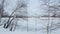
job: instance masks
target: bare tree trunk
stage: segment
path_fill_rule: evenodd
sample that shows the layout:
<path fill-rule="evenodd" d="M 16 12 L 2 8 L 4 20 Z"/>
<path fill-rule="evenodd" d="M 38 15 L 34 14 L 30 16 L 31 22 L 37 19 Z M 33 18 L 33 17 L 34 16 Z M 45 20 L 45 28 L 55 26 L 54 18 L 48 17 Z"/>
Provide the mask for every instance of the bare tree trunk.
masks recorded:
<path fill-rule="evenodd" d="M 8 27 L 10 23 L 13 19 L 10 21 L 11 17 L 9 17 L 8 21 L 5 23 L 3 27 L 5 28 L 9 28 Z M 10 16 L 11 16 L 15 13 L 18 8 L 18 4 L 16 8 L 13 12 L 12 12 Z"/>
<path fill-rule="evenodd" d="M 1 2 L 0 9 L 0 24 L 1 22 L 1 17 L 3 16 L 4 6 L 4 1 L 6 0 L 1 0 L 2 4 Z"/>
<path fill-rule="evenodd" d="M 10 21 L 11 17 L 9 17 L 8 21 L 5 23 L 3 27 L 6 28 L 8 27 L 9 21 L 10 23 L 13 19 Z M 10 16 L 12 16 L 15 11 L 13 11 Z"/>
<path fill-rule="evenodd" d="M 49 34 L 49 25 L 47 25 L 47 34 Z"/>

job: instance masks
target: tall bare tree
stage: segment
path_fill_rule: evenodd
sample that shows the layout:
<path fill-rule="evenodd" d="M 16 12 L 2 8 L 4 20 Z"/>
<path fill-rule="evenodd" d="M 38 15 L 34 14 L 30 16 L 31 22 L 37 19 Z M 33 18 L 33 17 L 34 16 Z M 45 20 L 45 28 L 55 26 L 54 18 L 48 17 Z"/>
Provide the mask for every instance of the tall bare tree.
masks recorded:
<path fill-rule="evenodd" d="M 24 17 L 27 15 L 26 9 L 26 5 L 23 3 L 20 2 L 22 1 L 18 1 L 17 4 L 16 8 L 14 10 L 9 17 L 8 21 L 5 23 L 3 27 L 7 29 L 8 28 L 11 26 L 10 32 L 11 30 L 12 32 L 13 26 L 12 28 L 14 21 L 13 24 L 12 22 L 13 20 L 18 17 L 26 20 Z M 12 23 L 12 27 L 11 24 L 11 22 Z M 12 18 L 12 19 L 11 20 L 11 18 Z"/>
<path fill-rule="evenodd" d="M 6 0 L 0 0 L 0 24 L 1 22 L 1 17 L 3 16 L 4 8 L 4 1 Z"/>

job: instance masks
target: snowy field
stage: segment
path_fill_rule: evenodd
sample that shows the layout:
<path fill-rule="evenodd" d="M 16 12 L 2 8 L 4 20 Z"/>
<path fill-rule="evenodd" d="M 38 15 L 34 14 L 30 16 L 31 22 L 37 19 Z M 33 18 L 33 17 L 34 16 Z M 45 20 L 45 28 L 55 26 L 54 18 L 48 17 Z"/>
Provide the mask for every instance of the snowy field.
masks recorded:
<path fill-rule="evenodd" d="M 9 31 L 9 27 L 8 29 L 3 28 L 3 24 L 1 27 L 0 25 L 0 33 L 3 34 L 47 34 L 47 23 L 48 25 L 48 22 L 50 27 L 52 22 L 53 23 L 53 27 L 51 29 L 55 28 L 56 26 L 57 28 L 57 30 L 54 30 L 50 33 L 53 34 L 57 34 L 58 33 L 59 34 L 60 30 L 60 28 L 59 28 L 55 25 L 54 24 L 60 25 L 56 23 L 59 23 L 60 21 L 59 22 L 60 18 L 53 18 L 47 19 L 49 18 L 40 17 L 42 18 L 27 18 L 29 19 L 25 18 L 25 20 L 21 18 L 18 18 L 17 25 L 18 23 L 18 25 L 15 30 L 16 31 Z M 2 18 L 2 21 L 7 20 L 7 18 Z M 28 24 L 28 25 L 27 26 L 27 24 Z M 57 31 L 58 31 L 58 32 L 57 33 Z"/>

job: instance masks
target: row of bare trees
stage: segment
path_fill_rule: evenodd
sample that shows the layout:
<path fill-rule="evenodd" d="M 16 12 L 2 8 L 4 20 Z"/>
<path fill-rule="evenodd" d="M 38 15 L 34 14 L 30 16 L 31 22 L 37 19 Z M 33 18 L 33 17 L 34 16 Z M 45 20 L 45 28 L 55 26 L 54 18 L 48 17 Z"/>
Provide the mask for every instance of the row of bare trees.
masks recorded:
<path fill-rule="evenodd" d="M 14 20 L 17 19 L 16 17 L 18 16 L 23 17 L 24 20 L 24 16 L 26 16 L 27 15 L 27 11 L 26 10 L 28 10 L 26 9 L 27 6 L 26 5 L 26 4 L 21 2 L 21 4 L 20 4 L 20 1 L 18 1 L 16 5 L 18 6 L 14 10 L 11 14 L 10 16 L 8 16 L 9 17 L 6 23 L 3 24 L 4 25 L 3 28 L 7 29 L 7 28 L 10 28 L 10 31 L 14 31 L 16 27 L 17 24 L 17 20 Z M 49 26 L 50 25 L 50 12 L 54 14 L 51 16 L 56 17 L 57 16 L 57 17 L 60 17 L 60 13 L 57 13 L 57 11 L 60 11 L 60 8 L 59 7 L 60 7 L 60 5 L 53 5 L 53 6 L 50 6 L 49 3 L 48 3 L 49 1 L 48 2 L 45 2 L 45 5 L 48 6 L 47 12 L 48 12 L 48 16 L 49 16 L 48 18 L 49 21 L 47 25 L 47 27 L 46 26 L 47 34 L 49 34 L 50 31 L 50 34 L 51 34 L 51 32 L 52 30 L 59 29 L 60 27 L 59 27 L 60 26 L 60 22 L 56 24 L 53 24 L 53 19 L 51 24 L 51 26 Z M 0 22 L 1 22 L 1 18 L 3 16 L 3 12 L 4 12 L 4 2 L 5 0 L 0 1 L 3 3 L 0 4 Z M 28 31 L 28 22 L 27 22 L 27 31 Z M 27 20 L 28 21 L 28 19 Z M 23 1 L 24 2 L 24 1 Z M 48 3 L 48 4 L 47 3 Z M 12 16 L 13 16 L 13 17 Z M 12 17 L 12 18 L 11 17 Z M 25 20 L 26 20 L 26 19 Z M 55 27 L 56 26 L 56 27 Z M 53 28 L 54 27 L 54 28 Z"/>
<path fill-rule="evenodd" d="M 53 31 L 58 30 L 60 27 L 59 28 L 60 24 L 57 24 L 60 23 L 60 22 L 56 21 L 58 22 L 56 23 L 54 22 L 54 18 L 51 19 L 51 17 L 58 17 L 56 18 L 60 17 L 60 5 L 59 4 L 55 5 L 50 5 L 50 0 L 46 0 L 48 1 L 44 1 L 44 4 L 42 4 L 48 7 L 47 11 L 48 15 L 48 23 L 46 27 L 47 34 L 51 34 L 52 32 Z M 60 2 L 59 0 L 58 1 Z M 45 16 L 46 16 L 46 15 L 45 14 Z"/>

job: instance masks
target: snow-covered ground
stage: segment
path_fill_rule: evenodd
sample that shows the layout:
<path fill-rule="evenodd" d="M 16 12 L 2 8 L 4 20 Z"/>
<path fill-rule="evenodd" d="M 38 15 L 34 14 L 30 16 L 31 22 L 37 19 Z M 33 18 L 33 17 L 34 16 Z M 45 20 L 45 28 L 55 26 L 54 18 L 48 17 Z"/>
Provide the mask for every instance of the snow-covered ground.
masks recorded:
<path fill-rule="evenodd" d="M 47 34 L 47 25 L 49 23 L 49 27 L 51 26 L 52 23 L 52 26 L 51 29 L 52 29 L 51 34 L 60 34 L 60 27 L 59 27 L 60 26 L 60 18 L 55 17 L 55 18 L 50 18 L 49 19 L 45 17 L 41 17 L 41 18 L 25 18 L 26 19 L 18 18 L 18 20 L 14 20 L 17 21 L 17 24 L 18 26 L 16 27 L 15 31 L 10 31 L 9 27 L 8 29 L 3 28 L 3 25 L 2 26 L 0 26 L 0 34 Z M 48 15 L 48 12 L 46 12 L 48 10 L 48 7 L 46 5 L 44 5 L 45 3 L 44 2 L 46 2 L 46 0 L 26 0 L 27 3 L 26 5 L 28 6 L 26 8 L 22 8 L 22 10 L 21 11 L 25 11 L 25 9 L 27 9 L 26 11 L 27 11 L 28 14 L 27 14 L 28 16 L 43 16 L 43 15 Z M 16 8 L 17 5 L 16 5 L 18 1 L 17 0 L 5 0 L 6 2 L 5 1 L 4 12 L 7 12 L 5 14 L 10 15 L 14 10 Z M 49 4 L 50 6 L 55 6 L 55 5 L 58 5 L 58 0 L 50 0 L 50 3 Z M 6 23 L 6 22 L 8 18 L 2 18 L 2 22 L 0 24 L 4 23 L 3 24 Z M 25 0 L 20 2 L 24 2 Z M 20 15 L 24 12 L 20 13 Z M 51 15 L 54 13 L 51 13 Z M 49 34 L 50 34 L 50 31 Z M 8 4 L 7 3 L 8 3 Z M 7 4 L 7 5 L 6 5 Z M 53 10 L 52 11 L 53 11 Z M 24 15 L 24 14 L 23 14 Z M 50 29 L 50 28 L 49 28 Z M 55 28 L 56 28 L 56 29 Z M 54 30 L 55 29 L 55 30 Z"/>
<path fill-rule="evenodd" d="M 9 27 L 8 29 L 3 28 L 3 24 L 1 27 L 0 25 L 0 33 L 3 34 L 46 34 L 47 32 L 47 28 L 46 30 L 48 22 L 49 22 L 51 26 L 52 21 L 53 19 L 53 24 L 57 24 L 56 23 L 60 22 L 59 19 L 60 21 L 60 18 L 50 18 L 50 20 L 47 19 L 49 18 L 42 18 L 42 16 L 40 20 L 40 18 L 28 18 L 28 22 L 27 20 L 27 17 L 26 20 L 25 20 L 21 18 L 17 18 L 20 20 L 17 21 L 18 27 L 17 26 L 15 31 L 9 31 Z M 59 34 L 60 29 L 58 27 L 57 30 L 54 30 L 50 33 L 53 34 L 57 34 L 58 33 Z M 6 18 L 5 18 L 6 21 L 8 19 Z M 51 28 L 55 28 L 55 26 L 53 25 L 54 27 Z M 28 31 L 27 32 L 27 28 L 28 26 Z M 4 18 L 2 18 L 3 19 L 4 21 Z M 28 25 L 26 24 L 28 23 Z"/>

